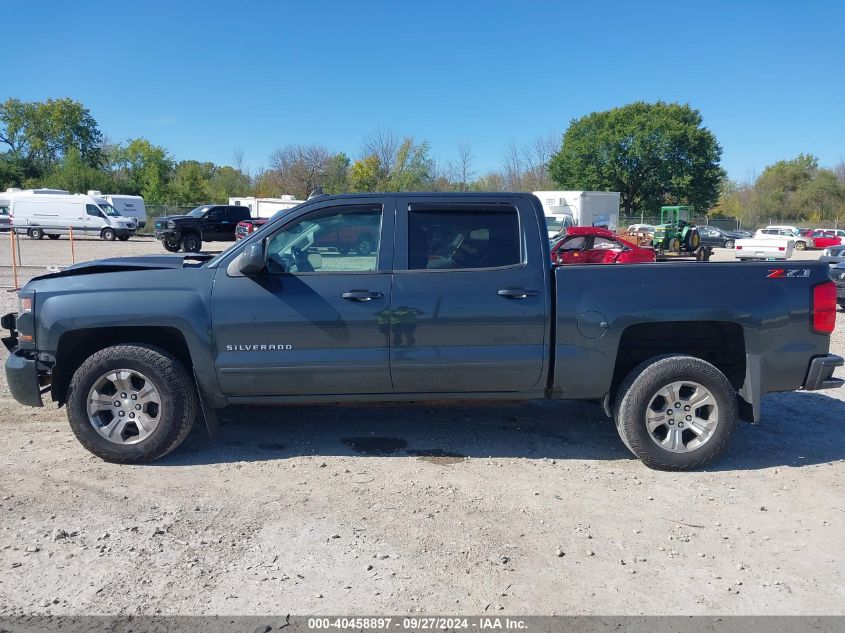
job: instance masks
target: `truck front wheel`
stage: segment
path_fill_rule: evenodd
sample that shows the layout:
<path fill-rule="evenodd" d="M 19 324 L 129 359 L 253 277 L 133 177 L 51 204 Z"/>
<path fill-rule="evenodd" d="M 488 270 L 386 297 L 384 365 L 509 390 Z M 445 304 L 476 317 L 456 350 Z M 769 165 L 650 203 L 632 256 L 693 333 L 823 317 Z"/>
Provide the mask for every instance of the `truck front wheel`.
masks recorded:
<path fill-rule="evenodd" d="M 182 250 L 186 253 L 196 253 L 200 252 L 202 244 L 201 238 L 197 235 L 193 234 L 188 234 L 182 238 L 181 242 Z"/>
<path fill-rule="evenodd" d="M 94 353 L 75 372 L 70 384 L 67 400 L 67 414 L 72 431 L 87 450 L 106 461 L 117 463 L 146 463 L 162 457 L 177 447 L 189 433 L 197 413 L 197 396 L 190 374 L 176 358 L 164 350 L 141 344 L 109 347 Z"/>
<path fill-rule="evenodd" d="M 178 242 L 170 242 L 166 240 L 162 240 L 162 244 L 165 249 L 169 252 L 175 253 L 179 251 L 181 247 Z"/>
<path fill-rule="evenodd" d="M 695 469 L 720 456 L 726 448 L 735 428 L 738 414 L 735 390 L 721 371 L 706 361 L 690 356 L 675 354 L 655 357 L 644 362 L 631 371 L 620 387 L 616 400 L 615 418 L 617 429 L 625 445 L 650 468 L 675 471 Z"/>

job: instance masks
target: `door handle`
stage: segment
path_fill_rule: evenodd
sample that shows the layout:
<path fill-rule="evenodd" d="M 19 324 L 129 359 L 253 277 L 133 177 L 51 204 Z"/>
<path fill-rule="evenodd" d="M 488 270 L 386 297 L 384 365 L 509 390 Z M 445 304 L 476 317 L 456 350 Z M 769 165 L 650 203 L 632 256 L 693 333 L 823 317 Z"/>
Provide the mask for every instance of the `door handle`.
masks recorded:
<path fill-rule="evenodd" d="M 376 299 L 381 299 L 385 296 L 381 292 L 377 292 L 366 290 L 351 290 L 342 294 L 342 298 L 353 301 L 364 302 Z"/>
<path fill-rule="evenodd" d="M 514 299 L 523 299 L 529 297 L 538 295 L 538 291 L 522 288 L 506 288 L 498 290 L 497 294 L 502 297 Z"/>

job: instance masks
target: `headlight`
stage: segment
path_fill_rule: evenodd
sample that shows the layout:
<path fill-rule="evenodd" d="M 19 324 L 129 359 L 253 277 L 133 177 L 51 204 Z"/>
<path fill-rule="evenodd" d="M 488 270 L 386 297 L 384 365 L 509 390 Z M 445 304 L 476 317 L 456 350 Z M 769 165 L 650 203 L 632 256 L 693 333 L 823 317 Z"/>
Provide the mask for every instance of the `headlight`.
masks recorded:
<path fill-rule="evenodd" d="M 171 229 L 175 229 L 176 228 L 176 224 L 175 221 L 169 220 L 171 221 L 167 221 L 167 228 Z"/>

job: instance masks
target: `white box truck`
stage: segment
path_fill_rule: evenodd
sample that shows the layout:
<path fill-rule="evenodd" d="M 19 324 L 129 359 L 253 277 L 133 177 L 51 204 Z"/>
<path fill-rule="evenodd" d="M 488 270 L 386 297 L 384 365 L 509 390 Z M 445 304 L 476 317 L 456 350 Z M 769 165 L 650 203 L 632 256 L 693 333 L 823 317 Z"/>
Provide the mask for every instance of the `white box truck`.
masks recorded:
<path fill-rule="evenodd" d="M 295 199 L 294 195 L 284 195 L 279 198 L 236 197 L 229 197 L 229 205 L 240 206 L 245 206 L 249 208 L 251 217 L 258 218 L 269 219 L 279 211 L 289 209 L 303 203 L 304 201 Z"/>
<path fill-rule="evenodd" d="M 143 228 L 146 224 L 146 212 L 145 203 L 143 197 L 134 195 L 114 194 L 102 194 L 98 191 L 94 190 L 89 190 L 88 195 L 95 197 L 101 197 L 110 203 L 122 216 L 127 217 L 135 218 L 139 228 Z"/>
<path fill-rule="evenodd" d="M 620 194 L 616 192 L 582 191 L 534 191 L 534 195 L 540 199 L 546 218 L 550 238 L 563 231 L 569 226 L 594 226 L 616 231 L 618 227 L 619 215 Z"/>
<path fill-rule="evenodd" d="M 136 233 L 137 223 L 135 219 L 122 216 L 105 198 L 81 194 L 72 194 L 65 190 L 47 189 L 22 190 L 10 188 L 1 197 L 9 202 L 9 213 L 13 230 L 19 233 L 25 233 L 32 239 L 42 239 L 45 235 L 52 239 L 57 239 L 60 235 L 69 233 L 69 229 L 73 229 L 75 235 L 96 235 L 106 240 L 120 239 L 124 241 Z"/>

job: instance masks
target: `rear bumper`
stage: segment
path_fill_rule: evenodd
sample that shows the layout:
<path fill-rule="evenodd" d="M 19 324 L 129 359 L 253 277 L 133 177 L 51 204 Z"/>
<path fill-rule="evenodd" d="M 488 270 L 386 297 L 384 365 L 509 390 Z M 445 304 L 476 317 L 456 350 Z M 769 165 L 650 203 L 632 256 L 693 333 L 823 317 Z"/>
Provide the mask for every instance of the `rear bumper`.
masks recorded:
<path fill-rule="evenodd" d="M 844 365 L 845 361 L 842 357 L 831 354 L 814 358 L 811 360 L 806 378 L 803 386 L 804 390 L 816 390 L 834 388 L 840 387 L 845 384 L 845 380 L 833 377 L 833 373 L 836 368 Z"/>
<path fill-rule="evenodd" d="M 28 358 L 19 351 L 9 355 L 5 367 L 6 379 L 12 395 L 17 402 L 28 406 L 39 407 L 43 406 L 41 395 L 41 389 L 36 359 Z"/>

